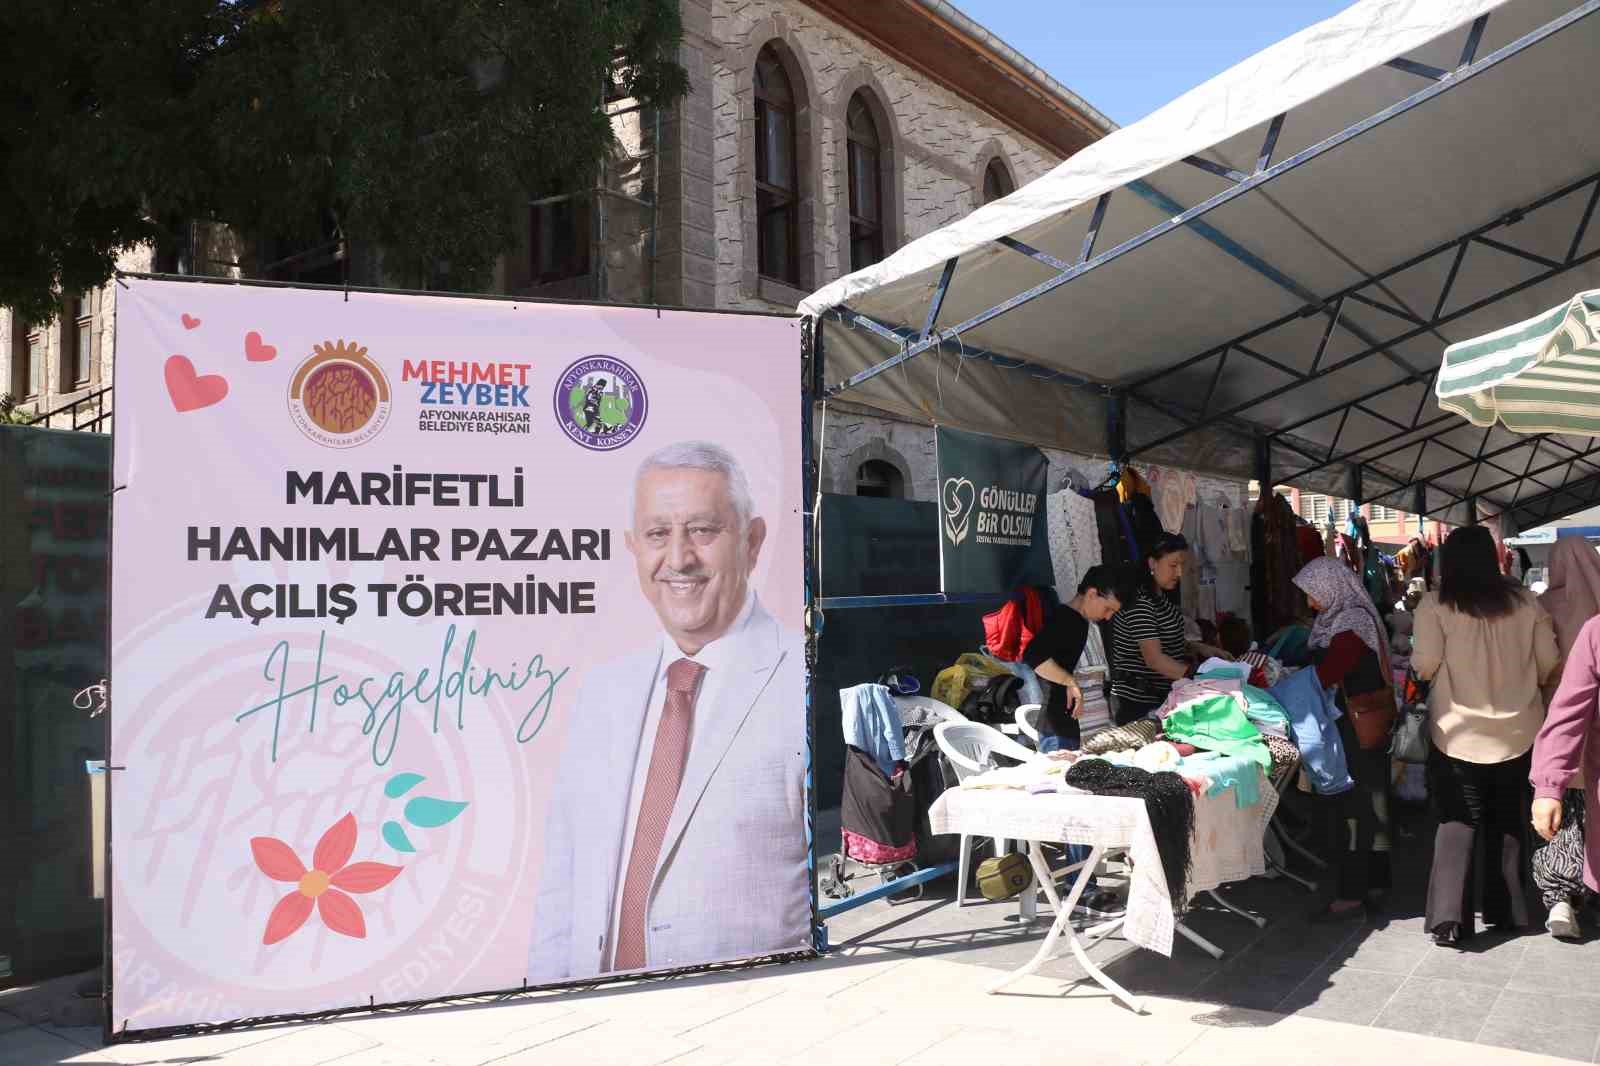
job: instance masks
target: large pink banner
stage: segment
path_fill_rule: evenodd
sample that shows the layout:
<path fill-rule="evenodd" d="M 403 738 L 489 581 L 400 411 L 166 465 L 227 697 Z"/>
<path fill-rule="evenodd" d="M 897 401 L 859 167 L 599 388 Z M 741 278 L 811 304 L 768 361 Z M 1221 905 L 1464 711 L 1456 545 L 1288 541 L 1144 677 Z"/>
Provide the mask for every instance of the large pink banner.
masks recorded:
<path fill-rule="evenodd" d="M 798 319 L 129 280 L 118 286 L 112 628 L 113 1029 L 137 1030 L 556 983 L 808 949 L 810 913 L 806 866 Z"/>

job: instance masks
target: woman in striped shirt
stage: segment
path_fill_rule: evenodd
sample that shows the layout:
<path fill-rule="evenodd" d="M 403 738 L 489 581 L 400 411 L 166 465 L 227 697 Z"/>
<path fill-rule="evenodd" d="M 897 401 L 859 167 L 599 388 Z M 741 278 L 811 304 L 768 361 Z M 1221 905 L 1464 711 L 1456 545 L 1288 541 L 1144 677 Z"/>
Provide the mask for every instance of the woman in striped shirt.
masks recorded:
<path fill-rule="evenodd" d="M 1145 718 L 1164 703 L 1174 681 L 1186 677 L 1195 658 L 1215 657 L 1232 659 L 1225 651 L 1187 640 L 1184 616 L 1168 594 L 1179 588 L 1189 546 L 1183 536 L 1170 533 L 1158 539 L 1147 554 L 1143 585 L 1133 603 L 1125 605 L 1114 621 L 1112 648 L 1113 692 L 1115 699 L 1115 720 L 1120 726 Z"/>

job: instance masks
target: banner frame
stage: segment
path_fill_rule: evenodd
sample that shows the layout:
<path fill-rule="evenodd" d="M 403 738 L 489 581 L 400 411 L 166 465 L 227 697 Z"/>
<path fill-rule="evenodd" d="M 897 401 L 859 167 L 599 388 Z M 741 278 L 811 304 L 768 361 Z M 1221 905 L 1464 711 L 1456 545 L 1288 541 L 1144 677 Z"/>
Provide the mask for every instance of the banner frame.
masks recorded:
<path fill-rule="evenodd" d="M 371 995 L 368 1003 L 317 1011 L 261 1015 L 214 1023 L 201 1022 L 143 1029 L 116 1028 L 113 1014 L 115 893 L 114 864 L 115 773 L 125 767 L 111 765 L 115 688 L 111 637 L 116 607 L 112 579 L 115 537 L 112 496 L 123 487 L 116 485 L 115 444 L 107 482 L 106 593 L 107 699 L 104 728 L 107 769 L 103 860 L 106 881 L 101 972 L 102 1039 L 108 1046 L 247 1029 L 272 1024 L 315 1021 L 350 1015 L 413 1011 L 439 1004 L 487 1000 L 495 1003 L 531 993 L 576 991 L 604 987 L 623 982 L 652 982 L 696 974 L 729 972 L 814 959 L 827 951 L 826 930 L 820 919 L 816 885 L 815 792 L 815 709 L 811 697 L 813 681 L 811 655 L 805 655 L 805 826 L 812 945 L 809 949 L 635 974 L 597 977 L 568 982 L 512 987 L 380 1003 Z M 125 279 L 345 293 L 346 303 L 351 293 L 414 296 L 524 304 L 643 310 L 685 312 L 785 319 L 800 323 L 801 397 L 805 412 L 801 448 L 803 498 L 810 484 L 805 465 L 815 456 L 809 431 L 813 384 L 805 378 L 809 366 L 808 319 L 797 313 L 587 300 L 520 297 L 501 294 L 457 292 L 127 271 L 115 270 L 110 283 L 126 289 Z M 804 526 L 802 578 L 807 584 L 806 610 L 809 615 L 812 555 L 809 525 Z M 112 401 L 121 368 L 117 350 L 118 331 L 112 328 Z M 809 521 L 809 500 L 801 499 L 801 522 Z M 817 330 L 817 376 L 821 376 L 820 334 Z M 115 441 L 116 424 L 114 407 L 109 435 Z M 811 641 L 809 616 L 805 635 Z"/>

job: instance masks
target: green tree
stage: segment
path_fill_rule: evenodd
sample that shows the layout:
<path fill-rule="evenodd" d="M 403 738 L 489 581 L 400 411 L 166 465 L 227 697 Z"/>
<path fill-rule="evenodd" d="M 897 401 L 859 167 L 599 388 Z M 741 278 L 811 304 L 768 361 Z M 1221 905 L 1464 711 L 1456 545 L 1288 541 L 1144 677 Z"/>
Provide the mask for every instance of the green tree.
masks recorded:
<path fill-rule="evenodd" d="M 676 0 L 5 0 L 0 3 L 0 270 L 0 303 L 36 321 L 53 318 L 57 294 L 105 283 L 119 253 L 143 243 L 174 243 L 183 219 L 214 219 L 245 233 L 313 242 L 332 224 L 345 236 L 384 248 L 386 273 L 408 284 L 481 289 L 496 259 L 515 239 L 513 206 L 525 190 L 583 186 L 612 140 L 600 99 L 608 77 L 649 106 L 669 103 L 687 91 L 687 76 L 674 58 L 681 30 Z"/>

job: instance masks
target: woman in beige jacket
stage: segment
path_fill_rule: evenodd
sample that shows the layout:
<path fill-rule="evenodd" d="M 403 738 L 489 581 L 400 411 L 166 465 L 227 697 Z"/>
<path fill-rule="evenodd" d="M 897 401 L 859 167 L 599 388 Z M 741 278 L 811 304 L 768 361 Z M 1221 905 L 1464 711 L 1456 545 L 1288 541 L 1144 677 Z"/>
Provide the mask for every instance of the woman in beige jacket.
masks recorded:
<path fill-rule="evenodd" d="M 1554 679 L 1560 660 L 1552 619 L 1530 594 L 1501 574 L 1494 542 L 1486 527 L 1466 527 L 1451 533 L 1442 546 L 1440 588 L 1424 597 L 1416 613 L 1412 667 L 1420 678 L 1433 682 L 1429 700 L 1433 752 L 1428 768 L 1429 795 L 1439 822 L 1428 891 L 1426 928 L 1439 943 L 1456 944 L 1474 934 L 1473 854 L 1481 835 L 1485 861 L 1483 912 L 1486 924 L 1507 929 L 1524 929 L 1532 921 L 1523 881 L 1523 816 L 1532 745 L 1544 718 L 1540 686 Z"/>

